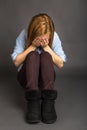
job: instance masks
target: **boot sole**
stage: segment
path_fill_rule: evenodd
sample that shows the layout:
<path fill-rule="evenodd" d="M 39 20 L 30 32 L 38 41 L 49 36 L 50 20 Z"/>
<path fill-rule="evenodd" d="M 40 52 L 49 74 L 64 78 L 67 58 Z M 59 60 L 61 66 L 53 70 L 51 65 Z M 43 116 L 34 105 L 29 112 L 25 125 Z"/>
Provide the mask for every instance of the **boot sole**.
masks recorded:
<path fill-rule="evenodd" d="M 55 122 L 56 122 L 57 118 L 53 120 L 47 120 L 41 119 L 42 122 L 46 124 L 51 124 Z"/>
<path fill-rule="evenodd" d="M 40 120 L 34 120 L 36 121 L 32 120 L 31 121 L 26 119 L 26 122 L 29 124 L 35 124 L 40 123 Z"/>
<path fill-rule="evenodd" d="M 30 120 L 26 117 L 28 116 L 25 116 L 25 121 L 29 124 L 36 124 L 40 122 L 41 120 L 40 119 Z"/>

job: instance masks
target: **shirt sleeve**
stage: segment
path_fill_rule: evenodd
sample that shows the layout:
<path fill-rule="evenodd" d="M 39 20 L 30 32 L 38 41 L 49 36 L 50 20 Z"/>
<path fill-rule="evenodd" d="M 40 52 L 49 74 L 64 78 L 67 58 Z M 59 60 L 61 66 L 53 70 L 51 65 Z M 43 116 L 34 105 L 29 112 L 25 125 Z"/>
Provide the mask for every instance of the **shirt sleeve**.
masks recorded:
<path fill-rule="evenodd" d="M 14 47 L 13 51 L 11 55 L 12 60 L 14 61 L 17 55 L 24 51 L 26 39 L 26 34 L 25 36 L 26 32 L 25 30 L 22 30 L 18 37 L 16 39 L 16 45 Z"/>
<path fill-rule="evenodd" d="M 52 48 L 55 53 L 61 57 L 64 62 L 68 61 L 67 60 L 67 59 L 62 46 L 61 41 L 57 33 L 58 32 L 54 32 L 54 36 L 53 41 Z"/>

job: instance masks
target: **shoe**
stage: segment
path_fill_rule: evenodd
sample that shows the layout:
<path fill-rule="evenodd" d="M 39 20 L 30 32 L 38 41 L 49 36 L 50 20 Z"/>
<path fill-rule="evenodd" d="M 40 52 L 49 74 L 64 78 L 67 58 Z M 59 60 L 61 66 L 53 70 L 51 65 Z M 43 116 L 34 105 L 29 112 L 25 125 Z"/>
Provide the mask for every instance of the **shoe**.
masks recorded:
<path fill-rule="evenodd" d="M 31 91 L 26 91 L 25 93 L 25 97 L 27 104 L 27 109 L 25 118 L 27 123 L 33 124 L 38 123 L 40 122 L 41 118 L 41 108 L 40 104 L 41 100 L 41 94 L 39 90 L 29 90 Z"/>
<path fill-rule="evenodd" d="M 57 91 L 55 90 L 42 90 L 41 94 L 42 96 L 41 95 L 42 99 L 41 108 L 41 113 L 42 119 L 41 119 L 43 123 L 50 124 L 54 123 L 57 119 L 57 116 L 55 108 L 55 100 L 57 97 Z"/>

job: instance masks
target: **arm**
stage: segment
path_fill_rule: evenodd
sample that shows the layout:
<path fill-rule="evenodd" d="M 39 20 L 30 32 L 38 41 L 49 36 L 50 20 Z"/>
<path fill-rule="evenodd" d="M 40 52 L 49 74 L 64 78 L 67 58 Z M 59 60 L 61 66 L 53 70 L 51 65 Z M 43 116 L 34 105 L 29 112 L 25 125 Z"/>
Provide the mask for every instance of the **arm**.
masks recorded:
<path fill-rule="evenodd" d="M 64 64 L 62 56 L 61 58 L 60 55 L 57 54 L 57 50 L 61 48 L 56 44 L 54 47 L 56 48 L 51 49 L 48 44 L 49 44 L 49 35 L 44 35 L 46 36 L 42 36 L 40 39 L 41 42 L 40 43 L 44 51 L 47 51 L 52 57 L 53 62 L 57 67 L 62 68 Z M 56 39 L 56 43 L 58 43 L 58 39 Z M 55 35 L 54 33 L 54 37 L 55 39 Z M 56 51 L 54 50 L 57 49 Z"/>
<path fill-rule="evenodd" d="M 63 62 L 66 62 L 67 60 L 67 58 L 65 52 L 64 52 L 62 44 L 60 39 L 57 33 L 58 32 L 54 32 L 54 36 L 52 45 L 52 49 L 58 56 L 62 58 Z"/>
<path fill-rule="evenodd" d="M 15 66 L 17 67 L 24 62 L 25 59 L 29 52 L 30 53 L 32 50 L 33 52 L 36 48 L 36 47 L 32 45 L 30 46 L 26 49 L 26 50 L 21 53 L 17 55 L 14 61 Z"/>
<path fill-rule="evenodd" d="M 59 57 L 48 45 L 43 48 L 44 50 L 45 51 L 46 51 L 52 56 L 53 62 L 57 67 L 62 68 L 64 64 L 62 58 Z"/>
<path fill-rule="evenodd" d="M 16 56 L 15 60 L 14 61 L 15 66 L 17 67 L 22 63 L 23 63 L 25 59 L 29 52 L 30 54 L 31 51 L 35 51 L 38 46 L 40 46 L 40 42 L 38 38 L 38 37 L 33 40 L 31 45 L 25 50 Z"/>

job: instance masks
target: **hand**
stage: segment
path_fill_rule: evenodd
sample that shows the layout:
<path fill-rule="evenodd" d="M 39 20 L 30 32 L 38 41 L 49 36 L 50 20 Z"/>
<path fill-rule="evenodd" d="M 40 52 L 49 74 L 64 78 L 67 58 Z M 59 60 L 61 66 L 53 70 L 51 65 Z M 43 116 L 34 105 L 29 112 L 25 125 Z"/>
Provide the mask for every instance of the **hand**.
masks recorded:
<path fill-rule="evenodd" d="M 47 34 L 43 36 L 41 36 L 39 37 L 40 43 L 40 44 L 43 48 L 47 46 L 49 43 L 49 39 L 47 38 L 49 38 Z"/>
<path fill-rule="evenodd" d="M 41 41 L 41 45 L 43 48 L 47 46 L 49 43 L 48 39 L 42 39 Z"/>
<path fill-rule="evenodd" d="M 39 47 L 41 42 L 40 41 L 39 37 L 37 37 L 32 41 L 32 45 L 36 47 Z"/>
<path fill-rule="evenodd" d="M 44 34 L 46 35 L 36 37 L 32 42 L 32 46 L 33 45 L 37 47 L 42 46 L 43 48 L 47 46 L 49 43 L 49 35 L 48 34 Z"/>

